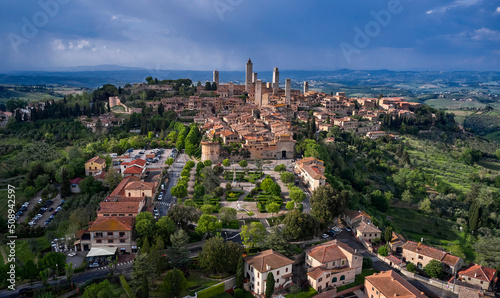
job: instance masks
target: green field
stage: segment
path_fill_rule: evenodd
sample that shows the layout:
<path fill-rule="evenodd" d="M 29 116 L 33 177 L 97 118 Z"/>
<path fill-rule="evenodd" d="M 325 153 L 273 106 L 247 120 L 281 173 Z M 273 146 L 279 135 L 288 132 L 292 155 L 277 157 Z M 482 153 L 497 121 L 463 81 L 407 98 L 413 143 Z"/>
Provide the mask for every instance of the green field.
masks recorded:
<path fill-rule="evenodd" d="M 425 173 L 440 178 L 458 190 L 465 191 L 469 190 L 472 183 L 470 176 L 471 173 L 478 173 L 490 178 L 500 174 L 500 163 L 489 161 L 480 161 L 476 164 L 472 166 L 465 164 L 456 158 L 453 154 L 457 155 L 461 153 L 451 148 L 447 151 L 439 147 L 439 144 L 431 141 L 424 141 L 413 138 L 405 138 L 409 146 L 407 150 L 410 156 L 412 163 L 416 162 L 414 166 L 420 168 Z M 492 190 L 497 190 L 490 187 L 483 186 Z"/>
<path fill-rule="evenodd" d="M 457 110 L 463 108 L 482 108 L 486 107 L 486 104 L 481 103 L 477 101 L 454 101 L 451 99 L 438 98 L 436 99 L 430 99 L 425 101 L 424 104 L 426 104 L 432 107 L 440 109 Z"/>

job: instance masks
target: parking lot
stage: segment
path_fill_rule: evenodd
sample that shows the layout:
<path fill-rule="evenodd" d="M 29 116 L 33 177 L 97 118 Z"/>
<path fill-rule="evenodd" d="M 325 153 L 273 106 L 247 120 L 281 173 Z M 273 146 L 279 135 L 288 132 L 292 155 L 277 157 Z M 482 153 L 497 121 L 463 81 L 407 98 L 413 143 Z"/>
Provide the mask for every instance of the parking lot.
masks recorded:
<path fill-rule="evenodd" d="M 44 225 L 45 221 L 47 221 L 50 217 L 54 218 L 58 213 L 57 209 L 61 204 L 62 200 L 59 193 L 53 199 L 49 200 L 42 200 L 39 195 L 35 196 L 29 203 L 24 205 L 25 207 L 19 210 L 24 210 L 22 216 L 21 214 L 17 220 L 17 223 L 27 222 L 33 227 L 43 227 L 48 225 Z M 28 218 L 28 216 L 33 209 L 39 210 L 35 217 Z"/>
<path fill-rule="evenodd" d="M 165 167 L 165 161 L 169 158 L 171 154 L 174 149 L 165 149 L 160 148 L 156 149 L 150 149 L 146 150 L 142 149 L 134 149 L 130 152 L 128 152 L 123 156 L 129 156 L 129 158 L 123 161 L 130 161 L 136 159 L 143 159 L 147 161 L 146 168 L 161 168 Z M 155 156 L 150 158 L 149 161 L 147 157 L 148 155 Z"/>

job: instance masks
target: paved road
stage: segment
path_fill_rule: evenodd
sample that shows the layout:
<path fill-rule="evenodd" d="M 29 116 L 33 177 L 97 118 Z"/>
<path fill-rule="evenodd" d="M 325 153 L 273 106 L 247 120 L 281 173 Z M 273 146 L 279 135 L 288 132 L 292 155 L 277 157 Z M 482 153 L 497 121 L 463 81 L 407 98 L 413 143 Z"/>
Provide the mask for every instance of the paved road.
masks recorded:
<path fill-rule="evenodd" d="M 96 278 L 103 277 L 109 274 L 109 270 L 105 269 L 97 270 L 99 269 L 92 269 L 84 272 L 75 274 L 71 280 L 75 283 L 81 284 L 89 280 Z M 37 282 L 32 284 L 25 284 L 17 287 L 15 291 L 8 290 L 4 290 L 0 291 L 0 297 L 10 297 L 14 298 L 19 296 L 19 290 L 24 288 L 29 289 L 35 289 L 43 287 L 41 282 Z M 130 263 L 119 266 L 114 273 L 117 275 L 124 275 L 128 277 L 131 277 L 133 263 Z M 59 282 L 62 285 L 67 282 L 65 277 L 60 277 Z M 58 283 L 57 279 L 55 280 L 50 280 L 48 284 L 54 285 Z"/>
<path fill-rule="evenodd" d="M 174 206 L 177 202 L 176 198 L 171 195 L 170 191 L 172 187 L 176 186 L 178 179 L 179 181 L 180 174 L 182 170 L 186 163 L 189 159 L 187 155 L 182 153 L 177 156 L 175 161 L 169 169 L 167 177 L 168 177 L 168 181 L 163 195 L 163 200 L 156 202 L 158 209 L 162 209 L 160 216 L 165 216 L 168 211 L 168 205 L 170 202 L 170 207 Z"/>

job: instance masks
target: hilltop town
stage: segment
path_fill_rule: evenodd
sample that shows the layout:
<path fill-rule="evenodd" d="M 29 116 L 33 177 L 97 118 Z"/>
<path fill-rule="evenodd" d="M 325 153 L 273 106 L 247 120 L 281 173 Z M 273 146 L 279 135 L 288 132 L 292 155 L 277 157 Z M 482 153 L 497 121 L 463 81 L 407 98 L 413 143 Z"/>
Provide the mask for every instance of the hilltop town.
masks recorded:
<path fill-rule="evenodd" d="M 94 291 L 100 295 L 138 297 L 439 297 L 494 297 L 497 290 L 498 248 L 498 179 L 497 158 L 493 147 L 456 124 L 452 114 L 397 97 L 352 97 L 344 92 L 328 93 L 309 89 L 309 82 L 293 82 L 300 90 L 292 90 L 292 79 L 280 80 L 280 69 L 274 68 L 272 82 L 263 82 L 253 70 L 253 63 L 249 58 L 243 85 L 227 82 L 214 70 L 212 82 L 194 84 L 190 79 L 166 80 L 148 77 L 145 82 L 117 87 L 108 84 L 92 92 L 65 96 L 61 101 L 30 102 L 1 113 L 2 135 L 9 140 L 19 137 L 25 143 L 2 144 L 2 178 L 21 198 L 8 219 L 15 222 L 23 253 L 11 261 L 4 260 L 0 265 L 29 268 L 16 276 L 18 281 L 37 281 L 32 285 L 19 286 L 14 295 L 36 295 L 46 292 L 76 296 Z"/>

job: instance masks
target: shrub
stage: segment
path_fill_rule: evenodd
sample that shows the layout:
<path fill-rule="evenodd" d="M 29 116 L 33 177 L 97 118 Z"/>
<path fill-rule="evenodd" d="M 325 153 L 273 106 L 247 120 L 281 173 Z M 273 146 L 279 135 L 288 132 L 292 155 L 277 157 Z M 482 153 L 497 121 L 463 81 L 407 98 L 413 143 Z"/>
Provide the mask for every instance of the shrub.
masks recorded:
<path fill-rule="evenodd" d="M 388 251 L 387 247 L 383 246 L 381 246 L 378 250 L 378 254 L 381 256 L 385 257 L 388 256 Z"/>
<path fill-rule="evenodd" d="M 412 273 L 416 273 L 416 266 L 412 263 L 408 263 L 406 266 L 406 270 Z"/>

